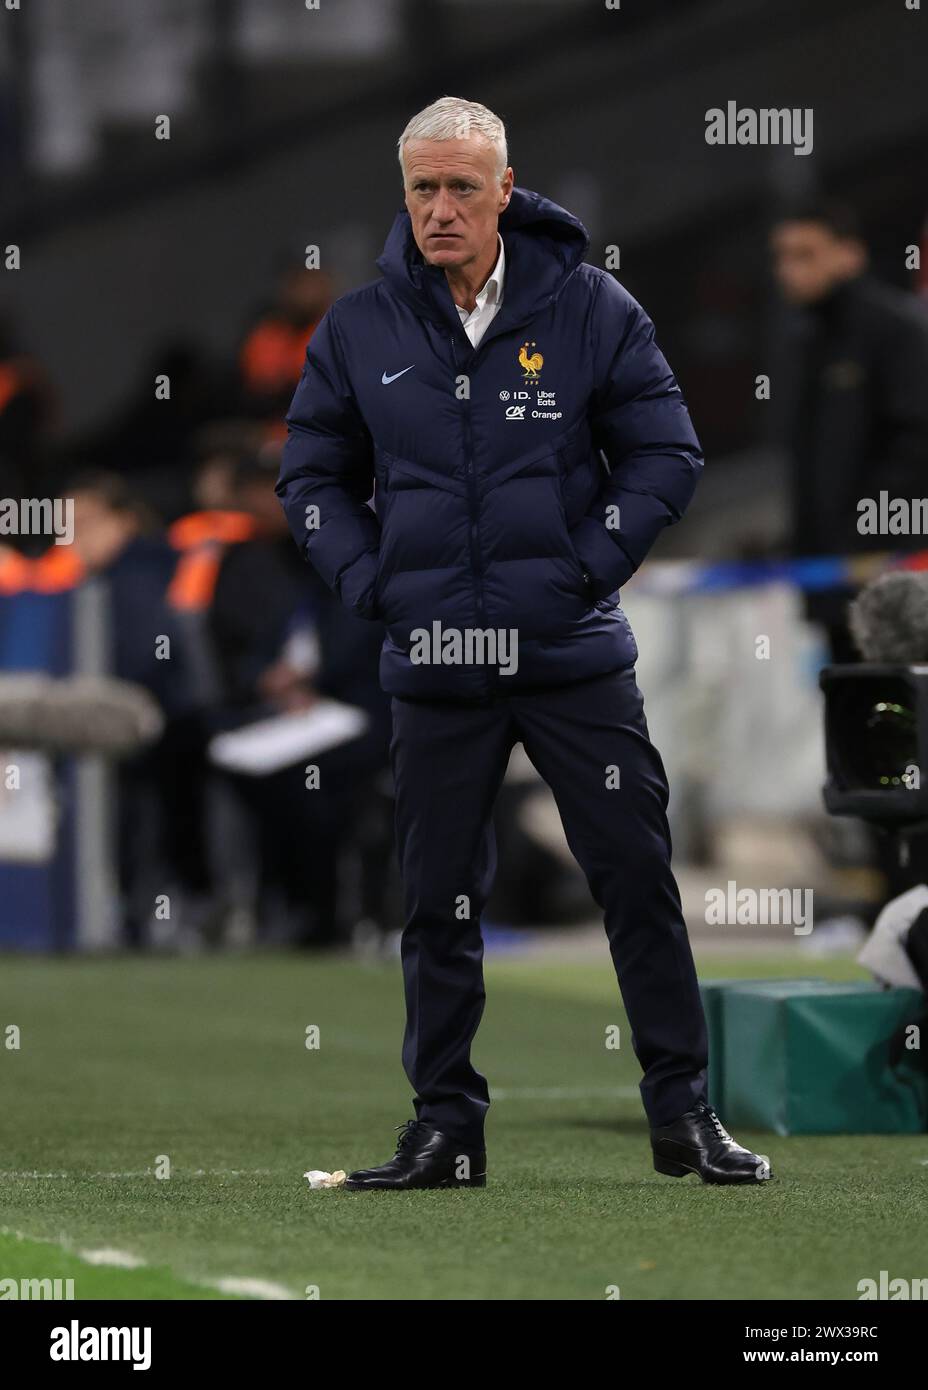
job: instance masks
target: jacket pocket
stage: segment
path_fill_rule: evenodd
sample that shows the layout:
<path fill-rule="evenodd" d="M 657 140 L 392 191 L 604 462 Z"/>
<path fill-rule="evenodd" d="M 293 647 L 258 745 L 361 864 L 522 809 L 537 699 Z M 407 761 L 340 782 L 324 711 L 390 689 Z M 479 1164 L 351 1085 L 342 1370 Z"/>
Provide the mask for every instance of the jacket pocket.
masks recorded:
<path fill-rule="evenodd" d="M 565 484 L 567 473 L 567 446 L 561 446 L 556 452 L 557 468 L 558 498 L 561 514 L 566 545 L 573 562 L 577 577 L 577 592 L 590 599 L 592 598 L 592 579 L 583 564 L 573 544 L 565 494 Z"/>

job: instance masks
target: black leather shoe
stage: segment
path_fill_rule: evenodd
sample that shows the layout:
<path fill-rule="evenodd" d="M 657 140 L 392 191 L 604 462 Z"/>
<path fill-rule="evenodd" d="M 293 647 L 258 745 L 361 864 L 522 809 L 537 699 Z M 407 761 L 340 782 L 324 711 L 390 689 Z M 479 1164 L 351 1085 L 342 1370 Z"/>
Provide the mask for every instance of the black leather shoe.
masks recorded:
<path fill-rule="evenodd" d="M 405 1125 L 395 1127 L 401 1131 L 394 1157 L 383 1165 L 350 1173 L 344 1184 L 345 1189 L 355 1191 L 424 1189 L 462 1187 L 486 1187 L 486 1154 L 484 1150 L 470 1150 L 433 1128 L 420 1121 L 408 1121 Z"/>
<path fill-rule="evenodd" d="M 708 1104 L 700 1103 L 672 1124 L 651 1129 L 651 1141 L 655 1171 L 671 1176 L 684 1176 L 691 1172 L 697 1173 L 704 1182 L 717 1184 L 758 1183 L 769 1180 L 772 1175 L 769 1161 L 737 1144 L 723 1126 L 714 1110 Z"/>

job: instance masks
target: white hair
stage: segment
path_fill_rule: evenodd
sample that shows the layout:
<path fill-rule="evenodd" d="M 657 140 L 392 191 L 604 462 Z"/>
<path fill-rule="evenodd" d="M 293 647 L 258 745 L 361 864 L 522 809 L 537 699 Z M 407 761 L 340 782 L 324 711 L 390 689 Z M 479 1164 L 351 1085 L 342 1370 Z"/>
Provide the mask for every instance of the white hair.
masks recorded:
<path fill-rule="evenodd" d="M 461 98 L 446 96 L 435 101 L 412 117 L 398 140 L 398 156 L 405 177 L 404 148 L 409 140 L 442 140 L 478 138 L 491 145 L 496 153 L 497 176 L 501 178 L 508 164 L 508 159 L 505 127 L 501 119 L 484 105 Z"/>

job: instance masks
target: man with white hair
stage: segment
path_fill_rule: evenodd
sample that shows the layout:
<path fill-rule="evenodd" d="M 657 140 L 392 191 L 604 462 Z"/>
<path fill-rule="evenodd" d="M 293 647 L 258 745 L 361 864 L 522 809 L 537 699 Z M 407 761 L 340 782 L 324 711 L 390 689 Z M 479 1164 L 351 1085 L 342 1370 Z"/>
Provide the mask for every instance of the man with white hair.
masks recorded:
<path fill-rule="evenodd" d="M 278 490 L 298 544 L 350 611 L 386 624 L 379 676 L 392 701 L 396 831 L 406 904 L 402 951 L 407 1014 L 403 1056 L 418 1118 L 404 1125 L 394 1158 L 348 1176 L 351 1191 L 485 1185 L 488 1087 L 469 1056 L 484 1004 L 480 918 L 496 870 L 491 811 L 513 746 L 519 741 L 555 796 L 568 841 L 600 906 L 643 1077 L 641 1088 L 657 1171 L 722 1183 L 762 1181 L 771 1175 L 765 1161 L 733 1142 L 706 1101 L 707 1032 L 670 855 L 665 772 L 648 734 L 634 668 L 638 649 L 617 599 L 663 527 L 682 516 L 703 462 L 683 399 L 642 309 L 609 274 L 582 261 L 589 239 L 578 219 L 538 194 L 515 187 L 501 120 L 481 104 L 445 96 L 412 118 L 398 141 L 407 210 L 397 216 L 378 265 L 383 278 L 339 299 L 316 330 L 293 403 Z"/>

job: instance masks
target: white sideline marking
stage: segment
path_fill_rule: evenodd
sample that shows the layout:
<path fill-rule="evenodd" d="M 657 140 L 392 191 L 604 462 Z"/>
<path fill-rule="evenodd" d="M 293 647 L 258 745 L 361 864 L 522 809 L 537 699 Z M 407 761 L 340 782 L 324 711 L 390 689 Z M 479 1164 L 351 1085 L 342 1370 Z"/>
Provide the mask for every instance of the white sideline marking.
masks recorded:
<path fill-rule="evenodd" d="M 71 1179 L 82 1178 L 129 1179 L 153 1176 L 154 1170 L 150 1168 L 143 1170 L 132 1170 L 116 1172 L 41 1172 L 24 1170 L 20 1171 L 14 1170 L 0 1171 L 0 1179 Z M 199 1169 L 195 1170 L 175 1169 L 171 1176 L 229 1176 L 233 1177 L 248 1176 L 269 1176 L 274 1171 L 267 1169 L 245 1170 L 214 1169 L 210 1170 Z M 164 1181 L 169 1179 L 158 1179 Z"/>
<path fill-rule="evenodd" d="M 0 1227 L 0 1236 L 11 1236 L 17 1240 L 29 1240 L 35 1243 L 57 1245 L 62 1242 L 49 1237 L 31 1236 L 25 1233 L 10 1227 Z"/>
<path fill-rule="evenodd" d="M 295 1296 L 283 1286 L 263 1279 L 231 1276 L 222 1278 L 210 1285 L 222 1293 L 241 1294 L 265 1300 L 292 1301 Z"/>
<path fill-rule="evenodd" d="M 491 1088 L 490 1095 L 491 1101 L 528 1099 L 559 1100 L 570 1101 L 580 1099 L 606 1098 L 621 1099 L 640 1099 L 640 1093 L 637 1086 L 616 1087 L 601 1086 L 596 1087 L 504 1088 Z"/>
<path fill-rule="evenodd" d="M 141 1258 L 126 1252 L 109 1248 L 94 1250 L 74 1251 L 78 1258 L 91 1265 L 116 1267 L 129 1269 L 143 1267 L 145 1263 Z"/>
<path fill-rule="evenodd" d="M 266 1301 L 296 1301 L 297 1295 L 284 1286 L 264 1279 L 241 1276 L 223 1276 L 216 1280 L 199 1279 L 169 1270 L 172 1276 L 181 1282 L 226 1293 L 237 1294 Z M 10 1227 L 0 1227 L 0 1235 L 11 1236 L 16 1239 L 57 1246 L 87 1264 L 129 1269 L 146 1268 L 149 1262 L 130 1253 L 109 1247 L 93 1250 L 77 1250 L 63 1235 L 56 1239 L 31 1235 Z"/>

